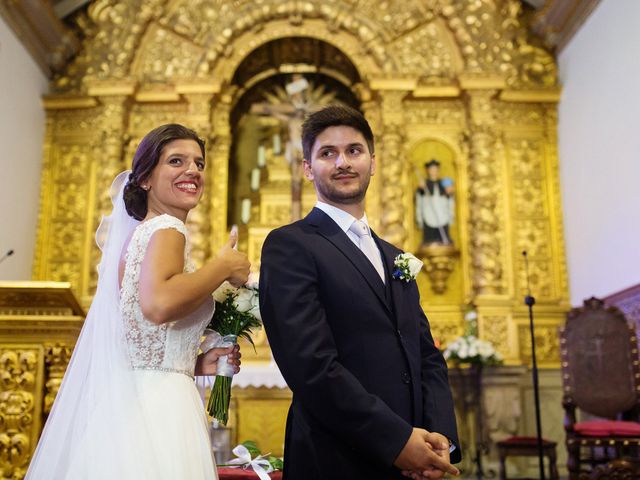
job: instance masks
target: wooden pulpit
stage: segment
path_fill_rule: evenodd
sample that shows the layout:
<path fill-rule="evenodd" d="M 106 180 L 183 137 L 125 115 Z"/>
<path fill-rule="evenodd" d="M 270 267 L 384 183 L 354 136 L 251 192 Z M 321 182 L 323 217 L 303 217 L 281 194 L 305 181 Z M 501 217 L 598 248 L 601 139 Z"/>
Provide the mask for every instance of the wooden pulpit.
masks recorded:
<path fill-rule="evenodd" d="M 0 282 L 0 470 L 6 478 L 23 478 L 45 421 L 59 388 L 85 317 L 85 313 L 72 292 L 70 284 L 65 282 L 5 282 Z"/>

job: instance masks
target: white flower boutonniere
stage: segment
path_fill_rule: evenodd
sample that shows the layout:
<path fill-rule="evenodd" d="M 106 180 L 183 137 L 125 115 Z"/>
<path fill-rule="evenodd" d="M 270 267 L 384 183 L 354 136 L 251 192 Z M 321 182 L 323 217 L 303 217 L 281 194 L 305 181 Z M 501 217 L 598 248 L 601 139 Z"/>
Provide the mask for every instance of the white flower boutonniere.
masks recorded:
<path fill-rule="evenodd" d="M 405 252 L 397 256 L 394 261 L 395 268 L 392 275 L 394 279 L 403 280 L 407 282 L 415 279 L 423 266 L 423 262 L 410 253 Z"/>

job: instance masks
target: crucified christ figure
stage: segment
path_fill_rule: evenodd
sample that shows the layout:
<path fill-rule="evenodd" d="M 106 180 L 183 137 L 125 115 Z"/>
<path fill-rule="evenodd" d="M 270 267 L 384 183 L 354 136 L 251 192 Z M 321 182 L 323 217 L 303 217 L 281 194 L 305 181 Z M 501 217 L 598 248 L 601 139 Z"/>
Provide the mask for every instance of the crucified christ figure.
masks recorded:
<path fill-rule="evenodd" d="M 251 113 L 263 115 L 270 115 L 280 120 L 283 125 L 287 128 L 288 136 L 286 143 L 285 157 L 290 167 L 291 173 L 291 221 L 298 221 L 302 215 L 302 170 L 303 154 L 301 134 L 303 121 L 306 115 L 316 104 L 311 99 L 309 82 L 300 74 L 294 74 L 291 82 L 287 83 L 285 87 L 286 93 L 286 98 L 270 96 L 271 103 L 265 103 L 252 104 Z"/>

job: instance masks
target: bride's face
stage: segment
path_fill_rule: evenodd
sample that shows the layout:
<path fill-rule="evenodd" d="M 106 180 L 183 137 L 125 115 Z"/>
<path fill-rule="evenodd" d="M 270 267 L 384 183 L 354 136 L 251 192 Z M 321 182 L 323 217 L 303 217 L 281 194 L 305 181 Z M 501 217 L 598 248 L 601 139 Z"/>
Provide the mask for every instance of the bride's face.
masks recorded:
<path fill-rule="evenodd" d="M 150 177 L 142 186 L 148 186 L 148 210 L 157 214 L 168 213 L 184 220 L 188 212 L 198 204 L 203 192 L 204 184 L 204 174 L 205 162 L 198 143 L 189 139 L 179 139 L 169 143 L 163 148 L 159 160 Z"/>

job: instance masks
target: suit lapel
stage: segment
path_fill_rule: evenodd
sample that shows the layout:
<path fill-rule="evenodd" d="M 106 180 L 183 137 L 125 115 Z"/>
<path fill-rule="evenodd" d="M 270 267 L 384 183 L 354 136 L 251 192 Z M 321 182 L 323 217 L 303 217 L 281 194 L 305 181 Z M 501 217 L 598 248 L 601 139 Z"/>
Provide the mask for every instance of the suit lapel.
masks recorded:
<path fill-rule="evenodd" d="M 387 279 L 389 286 L 393 308 L 397 325 L 404 316 L 402 314 L 404 306 L 402 299 L 404 293 L 403 282 L 393 278 L 393 274 L 395 267 L 394 263 L 397 253 L 396 249 L 386 242 L 383 241 L 372 231 L 373 236 L 381 252 L 387 273 Z"/>
<path fill-rule="evenodd" d="M 385 297 L 385 287 L 376 269 L 358 247 L 353 243 L 342 229 L 327 215 L 319 209 L 314 208 L 305 219 L 308 223 L 317 227 L 318 233 L 334 245 L 337 249 L 341 251 L 348 260 L 355 267 L 378 298 L 387 310 L 392 313 L 391 308 Z"/>

